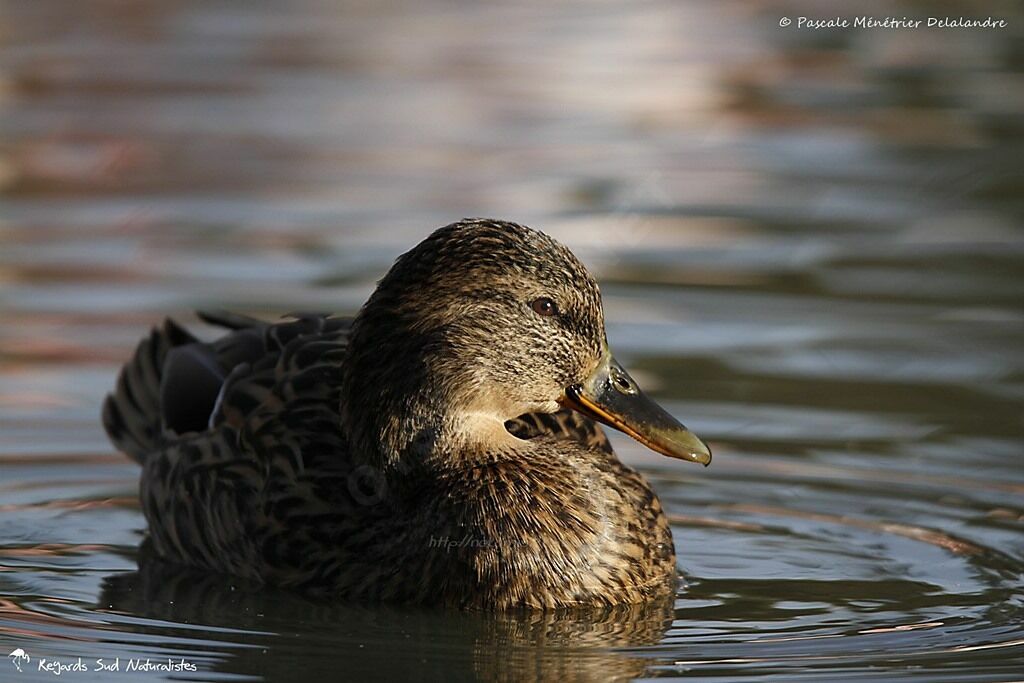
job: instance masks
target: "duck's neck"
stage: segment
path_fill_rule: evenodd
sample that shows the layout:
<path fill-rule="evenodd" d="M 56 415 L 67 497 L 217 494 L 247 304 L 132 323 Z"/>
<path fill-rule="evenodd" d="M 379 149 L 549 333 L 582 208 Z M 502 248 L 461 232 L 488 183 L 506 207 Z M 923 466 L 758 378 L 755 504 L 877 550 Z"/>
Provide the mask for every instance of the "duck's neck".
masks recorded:
<path fill-rule="evenodd" d="M 430 465 L 435 459 L 458 457 L 471 459 L 522 448 L 527 444 L 506 431 L 499 410 L 473 392 L 472 378 L 456 364 L 442 362 L 445 341 L 442 332 L 428 335 L 401 328 L 401 320 L 393 317 L 385 327 L 361 315 L 353 327 L 343 376 L 341 413 L 344 428 L 350 442 L 353 460 L 379 469 L 384 472 Z"/>

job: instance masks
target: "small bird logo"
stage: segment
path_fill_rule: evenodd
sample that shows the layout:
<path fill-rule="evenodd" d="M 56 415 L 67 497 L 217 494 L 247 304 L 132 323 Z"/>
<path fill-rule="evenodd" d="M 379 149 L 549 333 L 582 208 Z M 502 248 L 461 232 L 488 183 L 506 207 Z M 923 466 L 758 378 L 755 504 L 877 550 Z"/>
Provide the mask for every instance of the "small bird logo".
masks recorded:
<path fill-rule="evenodd" d="M 28 665 L 31 661 L 30 656 L 20 647 L 9 653 L 8 657 L 10 658 L 12 662 L 19 672 L 22 672 L 22 664 Z"/>

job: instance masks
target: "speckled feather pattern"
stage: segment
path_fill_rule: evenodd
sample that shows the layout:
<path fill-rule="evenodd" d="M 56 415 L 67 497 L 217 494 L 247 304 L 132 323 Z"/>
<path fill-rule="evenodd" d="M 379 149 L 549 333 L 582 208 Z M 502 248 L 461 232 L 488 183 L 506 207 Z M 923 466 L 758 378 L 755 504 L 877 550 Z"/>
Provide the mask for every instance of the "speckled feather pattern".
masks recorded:
<path fill-rule="evenodd" d="M 529 413 L 506 423 L 509 444 L 467 443 L 456 437 L 450 414 L 463 406 L 506 405 L 493 387 L 521 386 L 526 397 L 532 383 L 564 384 L 606 350 L 597 285 L 568 250 L 540 233 L 500 221 L 466 221 L 443 229 L 400 259 L 354 321 L 318 315 L 270 325 L 238 316 L 209 317 L 232 331 L 208 345 L 169 320 L 141 343 L 104 408 L 104 423 L 113 442 L 142 464 L 140 493 L 154 551 L 164 559 L 264 582 L 348 599 L 494 608 L 636 603 L 673 592 L 676 559 L 670 529 L 657 497 L 642 476 L 618 460 L 600 428 L 586 417 L 567 411 Z M 169 395 L 166 388 L 177 349 L 184 350 L 223 371 L 213 413 L 205 425 L 186 431 L 169 428 L 165 402 L 213 399 L 196 394 Z M 553 340 L 508 294 L 535 284 L 557 292 L 571 314 L 556 323 L 567 329 Z M 565 375 L 549 379 L 543 371 L 557 366 Z"/>

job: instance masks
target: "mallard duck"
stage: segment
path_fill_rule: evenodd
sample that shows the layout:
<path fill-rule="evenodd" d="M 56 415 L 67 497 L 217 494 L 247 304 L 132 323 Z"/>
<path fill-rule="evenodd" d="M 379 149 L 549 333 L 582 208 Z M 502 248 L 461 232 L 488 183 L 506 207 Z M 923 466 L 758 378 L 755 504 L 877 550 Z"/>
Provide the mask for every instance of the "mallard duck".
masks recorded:
<path fill-rule="evenodd" d="M 707 465 L 712 455 L 705 444 L 644 394 L 608 350 L 598 284 L 569 249 L 539 231 L 501 220 L 467 219 L 439 229 L 397 260 L 354 319 L 301 313 L 274 324 L 230 313 L 200 313 L 201 319 L 230 331 L 214 342 L 203 342 L 169 319 L 141 341 L 104 405 L 103 423 L 114 444 L 142 465 L 140 495 L 153 551 L 164 560 L 348 600 L 438 604 L 472 608 L 538 608 L 635 603 L 671 594 L 676 580 L 674 543 L 660 502 L 645 478 L 619 461 L 597 422 L 619 429 L 659 453 Z"/>

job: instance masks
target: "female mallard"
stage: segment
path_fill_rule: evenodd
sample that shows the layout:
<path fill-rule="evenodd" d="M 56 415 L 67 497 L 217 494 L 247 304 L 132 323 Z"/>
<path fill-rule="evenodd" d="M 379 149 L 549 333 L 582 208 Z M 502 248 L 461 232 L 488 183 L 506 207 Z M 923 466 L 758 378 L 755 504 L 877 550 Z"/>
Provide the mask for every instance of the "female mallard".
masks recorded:
<path fill-rule="evenodd" d="M 154 551 L 165 559 L 274 584 L 324 592 L 341 597 L 492 608 L 631 603 L 671 593 L 675 575 L 673 540 L 658 499 L 643 477 L 619 461 L 594 420 L 615 427 L 662 454 L 707 464 L 711 456 L 707 446 L 641 392 L 608 351 L 599 291 L 595 280 L 567 248 L 538 231 L 510 223 L 475 218 L 443 227 L 398 259 L 354 320 L 304 315 L 276 325 L 229 314 L 201 314 L 204 320 L 234 330 L 212 343 L 201 342 L 170 320 L 141 342 L 105 404 L 103 420 L 112 442 L 142 464 L 141 497 Z"/>

